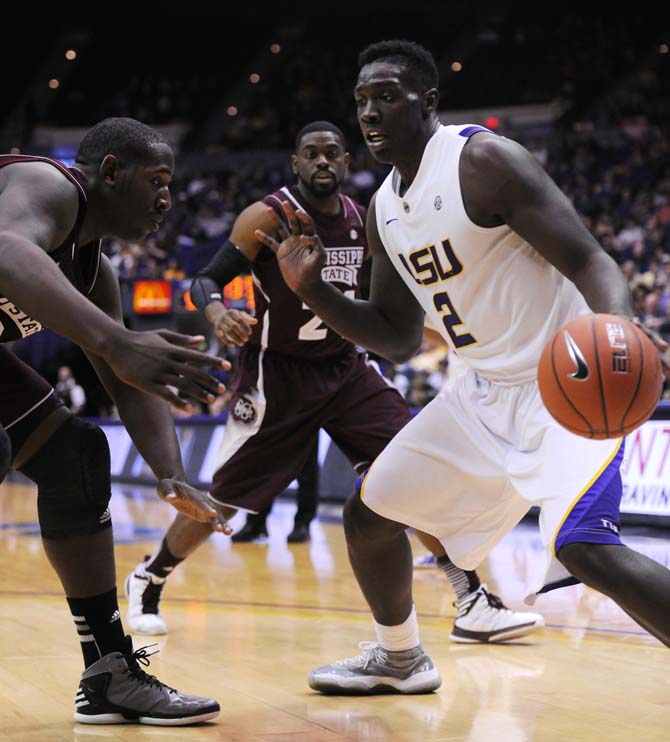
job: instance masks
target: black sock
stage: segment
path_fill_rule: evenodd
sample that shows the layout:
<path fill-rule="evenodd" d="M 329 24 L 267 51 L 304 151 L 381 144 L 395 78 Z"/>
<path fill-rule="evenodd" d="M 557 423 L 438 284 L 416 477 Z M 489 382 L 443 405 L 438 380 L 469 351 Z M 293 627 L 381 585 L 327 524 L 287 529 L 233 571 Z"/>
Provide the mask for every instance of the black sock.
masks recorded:
<path fill-rule="evenodd" d="M 466 571 L 459 568 L 446 555 L 437 559 L 438 565 L 445 573 L 456 595 L 457 600 L 460 600 L 469 594 L 477 590 L 481 584 L 478 576 L 475 571 Z"/>
<path fill-rule="evenodd" d="M 89 666 L 105 655 L 115 651 L 122 651 L 125 643 L 125 636 L 118 606 L 116 587 L 111 590 L 96 596 L 85 598 L 66 598 L 75 622 L 81 645 L 85 666 Z"/>
<path fill-rule="evenodd" d="M 163 538 L 160 548 L 158 552 L 145 567 L 146 570 L 159 577 L 164 578 L 170 575 L 173 570 L 178 564 L 182 562 L 184 558 L 174 556 L 170 551 L 167 545 L 166 538 Z"/>

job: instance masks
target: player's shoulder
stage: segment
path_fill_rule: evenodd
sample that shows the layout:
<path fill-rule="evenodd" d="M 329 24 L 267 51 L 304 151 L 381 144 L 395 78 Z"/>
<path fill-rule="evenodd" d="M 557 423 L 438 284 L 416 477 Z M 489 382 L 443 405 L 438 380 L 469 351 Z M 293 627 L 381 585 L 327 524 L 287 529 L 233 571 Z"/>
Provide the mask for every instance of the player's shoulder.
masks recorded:
<path fill-rule="evenodd" d="M 355 200 L 350 196 L 343 193 L 341 197 L 344 204 L 344 212 L 345 218 L 349 221 L 360 224 L 364 224 L 366 219 L 368 209 L 362 204 Z"/>
<path fill-rule="evenodd" d="M 273 207 L 280 206 L 282 202 L 293 200 L 290 188 L 289 186 L 283 186 L 263 197 L 262 202 Z"/>
<path fill-rule="evenodd" d="M 521 158 L 524 158 L 527 151 L 517 142 L 489 131 L 485 130 L 476 133 L 469 137 L 461 156 L 461 164 L 466 167 L 481 174 L 486 173 L 490 175 L 497 172 L 504 172 L 514 168 Z"/>
<path fill-rule="evenodd" d="M 73 177 L 68 175 L 65 167 L 45 159 L 31 160 L 24 161 L 16 160 L 3 167 L 1 171 L 7 187 L 19 189 L 27 189 L 35 199 L 41 196 L 51 196 L 55 198 L 63 198 L 78 196 L 78 187 Z"/>
<path fill-rule="evenodd" d="M 236 220 L 236 225 L 247 225 L 256 229 L 262 229 L 264 230 L 274 224 L 273 217 L 271 211 L 271 206 L 264 198 L 251 204 L 241 211 Z"/>
<path fill-rule="evenodd" d="M 67 172 L 64 167 L 55 165 L 45 160 L 25 160 L 17 161 L 0 168 L 0 207 L 3 217 L 3 222 L 46 248 L 53 248 L 66 238 L 76 223 L 84 191 Z"/>

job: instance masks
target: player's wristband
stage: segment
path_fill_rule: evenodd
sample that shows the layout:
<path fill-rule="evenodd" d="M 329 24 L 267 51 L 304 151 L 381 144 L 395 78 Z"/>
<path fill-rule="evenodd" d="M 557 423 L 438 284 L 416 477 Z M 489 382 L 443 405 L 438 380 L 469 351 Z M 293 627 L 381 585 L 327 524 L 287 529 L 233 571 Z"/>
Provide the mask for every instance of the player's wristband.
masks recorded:
<path fill-rule="evenodd" d="M 222 288 L 241 273 L 250 270 L 251 262 L 232 242 L 227 241 L 218 251 L 214 257 L 206 267 L 198 272 L 191 285 L 190 292 L 191 300 L 202 313 L 208 305 L 214 301 L 222 301 Z"/>

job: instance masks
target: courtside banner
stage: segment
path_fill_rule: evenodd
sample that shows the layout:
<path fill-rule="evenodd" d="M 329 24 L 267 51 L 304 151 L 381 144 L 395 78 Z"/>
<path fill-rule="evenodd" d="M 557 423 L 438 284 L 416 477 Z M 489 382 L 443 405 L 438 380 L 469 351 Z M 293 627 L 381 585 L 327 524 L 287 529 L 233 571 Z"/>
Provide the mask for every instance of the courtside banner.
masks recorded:
<path fill-rule="evenodd" d="M 622 469 L 624 487 L 621 508 L 621 513 L 634 513 L 652 515 L 670 516 L 670 419 L 651 420 L 628 436 L 626 440 L 626 452 Z"/>
<path fill-rule="evenodd" d="M 621 509 L 623 522 L 670 526 L 670 406 L 666 403 L 659 407 L 653 418 L 626 438 L 626 454 L 622 471 L 624 490 Z M 216 467 L 225 429 L 225 417 L 217 418 L 202 416 L 191 418 L 179 418 L 175 420 L 188 480 L 196 486 L 206 489 Z M 147 484 L 155 484 L 155 478 L 131 441 L 125 429 L 119 421 L 95 420 L 106 433 L 111 449 L 113 481 Z M 353 491 L 356 477 L 346 458 L 322 429 L 319 436 L 320 496 L 323 501 L 343 502 Z M 288 489 L 296 488 L 294 482 Z"/>

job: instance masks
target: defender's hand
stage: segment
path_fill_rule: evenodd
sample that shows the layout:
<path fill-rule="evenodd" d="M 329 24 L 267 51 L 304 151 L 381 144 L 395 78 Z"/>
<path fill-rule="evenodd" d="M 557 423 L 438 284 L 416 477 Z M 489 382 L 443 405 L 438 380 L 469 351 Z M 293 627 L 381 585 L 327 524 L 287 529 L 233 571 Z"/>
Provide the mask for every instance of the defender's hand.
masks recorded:
<path fill-rule="evenodd" d="M 152 332 L 136 332 L 124 330 L 122 336 L 108 347 L 104 357 L 116 375 L 129 385 L 162 398 L 181 409 L 188 409 L 189 403 L 176 395 L 167 387 L 172 386 L 186 394 L 207 404 L 212 403 L 216 397 L 225 391 L 225 386 L 218 380 L 204 371 L 206 367 L 228 370 L 231 365 L 223 359 L 190 349 L 204 341 L 203 336 L 187 336 L 167 330 Z"/>
<path fill-rule="evenodd" d="M 219 506 L 207 494 L 202 492 L 182 481 L 174 479 L 163 479 L 158 482 L 157 491 L 159 497 L 171 505 L 183 515 L 199 522 L 210 523 L 214 531 L 222 532 L 226 535 L 232 534 L 232 528 L 223 515 Z"/>
<path fill-rule="evenodd" d="M 275 253 L 282 275 L 289 288 L 300 297 L 304 297 L 316 285 L 321 281 L 321 271 L 325 263 L 326 255 L 322 242 L 316 232 L 314 222 L 308 214 L 301 210 L 295 211 L 289 202 L 282 202 L 282 208 L 288 220 L 289 231 L 272 211 L 279 241 L 261 230 L 255 230 L 255 237 Z"/>
<path fill-rule="evenodd" d="M 208 307 L 206 311 L 207 318 L 214 328 L 215 333 L 218 339 L 224 344 L 230 346 L 242 346 L 250 339 L 254 325 L 259 321 L 256 318 L 243 311 L 235 309 L 227 309 L 222 304 L 217 309 L 210 312 Z"/>

